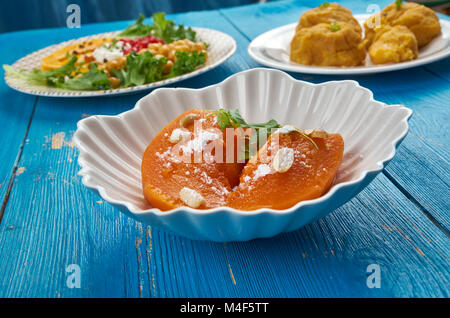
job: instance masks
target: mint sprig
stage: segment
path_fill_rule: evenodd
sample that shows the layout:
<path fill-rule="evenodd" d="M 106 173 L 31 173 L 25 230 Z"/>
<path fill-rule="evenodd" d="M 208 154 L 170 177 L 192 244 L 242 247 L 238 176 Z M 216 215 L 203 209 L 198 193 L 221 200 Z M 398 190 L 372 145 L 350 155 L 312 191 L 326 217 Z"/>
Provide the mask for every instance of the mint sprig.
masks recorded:
<path fill-rule="evenodd" d="M 248 139 L 246 135 L 247 140 L 246 140 L 244 148 L 239 150 L 238 159 L 249 159 L 251 155 L 250 150 L 252 145 L 256 144 L 256 149 L 259 149 L 276 127 L 281 129 L 281 125 L 276 120 L 272 119 L 265 123 L 255 123 L 257 124 L 248 123 L 244 120 L 238 109 L 225 110 L 224 108 L 210 113 L 206 117 L 217 115 L 217 122 L 221 130 L 228 128 L 252 128 L 256 130 L 256 133 L 251 135 Z M 302 131 L 298 129 L 294 130 L 312 143 L 316 149 L 319 149 L 314 140 Z"/>

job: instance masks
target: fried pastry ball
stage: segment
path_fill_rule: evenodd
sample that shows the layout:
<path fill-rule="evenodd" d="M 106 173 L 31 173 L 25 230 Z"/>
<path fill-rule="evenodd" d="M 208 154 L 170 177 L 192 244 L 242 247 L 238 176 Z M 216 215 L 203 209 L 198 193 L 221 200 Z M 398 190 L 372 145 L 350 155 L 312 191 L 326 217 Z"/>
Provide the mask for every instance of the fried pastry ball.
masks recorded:
<path fill-rule="evenodd" d="M 348 23 L 350 26 L 354 27 L 357 32 L 361 33 L 362 31 L 361 27 L 357 20 L 352 16 L 352 11 L 342 6 L 337 3 L 329 3 L 331 4 L 325 3 L 316 8 L 305 11 L 301 16 L 298 24 L 296 28 L 297 32 L 300 28 L 310 27 L 320 23 L 331 23 L 335 21 L 339 23 L 344 22 Z"/>
<path fill-rule="evenodd" d="M 374 29 L 375 34 L 372 45 L 370 46 L 368 51 L 371 59 L 375 64 L 395 63 L 407 61 L 415 59 L 418 57 L 418 44 L 415 35 L 406 27 L 401 25 L 391 26 L 386 25 Z"/>
<path fill-rule="evenodd" d="M 408 27 L 413 32 L 417 39 L 418 47 L 422 47 L 429 43 L 433 38 L 440 34 L 441 28 L 438 17 L 435 12 L 431 9 L 419 4 L 411 2 L 403 3 L 398 7 L 395 3 L 389 5 L 380 12 L 380 25 L 392 25 L 390 26 L 402 25 Z M 365 21 L 364 25 L 367 43 L 370 45 L 375 36 L 375 16 L 371 16 Z"/>
<path fill-rule="evenodd" d="M 290 44 L 290 60 L 305 65 L 330 66 L 355 66 L 360 65 L 364 62 L 366 55 L 365 47 L 360 33 L 356 31 L 354 27 L 344 22 L 334 23 L 320 23 L 311 27 L 301 28 L 297 31 Z"/>

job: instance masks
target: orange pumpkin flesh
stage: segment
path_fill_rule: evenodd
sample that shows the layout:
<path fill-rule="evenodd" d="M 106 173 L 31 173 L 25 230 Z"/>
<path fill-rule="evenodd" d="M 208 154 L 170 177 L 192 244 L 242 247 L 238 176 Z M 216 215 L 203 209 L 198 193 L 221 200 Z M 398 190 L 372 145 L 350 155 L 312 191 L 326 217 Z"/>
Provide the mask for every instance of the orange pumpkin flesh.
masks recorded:
<path fill-rule="evenodd" d="M 188 115 L 196 115 L 198 120 L 202 121 L 202 129 L 220 133 L 219 127 L 215 120 L 215 116 L 207 116 L 212 111 L 194 109 L 183 113 L 165 127 L 152 141 L 145 151 L 142 162 L 142 177 L 144 196 L 151 205 L 162 210 L 168 210 L 187 205 L 180 198 L 180 191 L 184 186 L 196 191 L 204 197 L 206 203 L 201 205 L 198 209 L 206 209 L 225 205 L 227 196 L 237 184 L 243 167 L 243 163 L 209 163 L 202 157 L 201 162 L 195 163 L 195 150 L 190 154 L 190 163 L 183 160 L 173 160 L 173 154 L 181 154 L 182 152 L 176 152 L 176 147 L 169 139 L 173 131 L 178 128 L 191 132 L 191 139 L 176 145 L 187 146 L 195 137 L 193 122 L 183 127 L 179 122 Z M 225 138 L 221 137 L 218 142 L 223 144 L 223 153 L 225 157 Z M 215 155 L 214 150 L 210 153 Z"/>
<path fill-rule="evenodd" d="M 289 208 L 301 201 L 318 198 L 328 190 L 333 181 L 343 156 L 344 144 L 342 137 L 337 134 L 330 135 L 326 138 L 312 138 L 319 148 L 317 150 L 312 142 L 297 132 L 291 132 L 287 134 L 278 134 L 278 140 L 272 135 L 258 152 L 247 164 L 242 173 L 238 189 L 229 194 L 227 206 L 241 210 L 255 210 L 260 208 L 281 209 Z M 272 161 L 276 150 L 285 147 L 294 149 L 294 160 L 291 167 L 286 172 L 278 172 L 273 169 Z"/>
<path fill-rule="evenodd" d="M 92 57 L 92 52 L 104 44 L 112 41 L 112 38 L 95 38 L 93 39 L 65 46 L 53 52 L 49 55 L 43 58 L 41 65 L 43 71 L 60 68 L 69 61 L 68 55 L 76 55 L 79 59 L 86 55 Z M 88 64 L 85 69 L 88 70 Z"/>
<path fill-rule="evenodd" d="M 187 147 L 197 137 L 193 123 L 181 126 L 180 122 L 187 116 L 194 115 L 201 121 L 203 130 L 221 133 L 215 115 L 210 116 L 211 111 L 194 109 L 182 114 L 170 123 L 151 141 L 144 154 L 142 162 L 142 177 L 144 197 L 154 207 L 164 211 L 187 205 L 180 198 L 180 191 L 185 187 L 196 190 L 205 200 L 197 209 L 206 209 L 223 206 L 228 206 L 236 209 L 249 211 L 261 208 L 286 209 L 301 201 L 317 198 L 324 194 L 331 186 L 343 156 L 344 142 L 339 134 L 331 134 L 324 138 L 312 138 L 318 147 L 298 132 L 291 132 L 287 134 L 277 134 L 278 138 L 271 136 L 260 150 L 245 165 L 236 161 L 232 163 L 225 163 L 226 145 L 226 137 L 219 136 L 218 142 L 223 146 L 223 163 L 205 161 L 205 157 L 201 157 L 201 162 L 195 163 L 195 150 L 189 155 L 190 162 L 174 159 L 175 147 Z M 275 171 L 271 162 L 276 150 L 287 147 L 294 150 L 294 160 L 290 169 L 284 172 Z M 178 128 L 191 132 L 191 138 L 176 144 L 170 141 L 171 133 Z M 261 165 L 266 165 L 263 173 L 257 169 Z M 234 152 L 236 160 L 236 137 L 234 143 Z"/>

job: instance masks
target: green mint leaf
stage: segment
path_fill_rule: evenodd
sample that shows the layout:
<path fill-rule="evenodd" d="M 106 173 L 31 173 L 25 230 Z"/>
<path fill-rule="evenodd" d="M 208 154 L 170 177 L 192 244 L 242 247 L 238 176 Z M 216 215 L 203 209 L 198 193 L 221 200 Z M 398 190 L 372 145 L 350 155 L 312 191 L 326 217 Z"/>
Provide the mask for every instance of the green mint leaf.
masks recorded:
<path fill-rule="evenodd" d="M 242 117 L 238 109 L 232 109 L 228 111 L 228 112 L 232 119 L 234 123 L 239 125 L 240 126 L 246 126 L 247 124 L 245 120 Z"/>
<path fill-rule="evenodd" d="M 339 22 L 333 21 L 330 26 L 330 30 L 333 32 L 339 31 L 341 28 L 339 24 L 337 23 Z"/>

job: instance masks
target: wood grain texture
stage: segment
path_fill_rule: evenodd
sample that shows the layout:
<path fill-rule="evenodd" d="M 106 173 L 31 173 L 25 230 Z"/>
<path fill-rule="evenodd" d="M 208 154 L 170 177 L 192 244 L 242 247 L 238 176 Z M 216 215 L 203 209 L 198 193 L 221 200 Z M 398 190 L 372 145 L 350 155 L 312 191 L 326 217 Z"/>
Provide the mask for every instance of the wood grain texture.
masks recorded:
<path fill-rule="evenodd" d="M 85 297 L 90 296 L 129 297 L 152 296 L 149 292 L 149 276 L 148 253 L 138 248 L 147 242 L 141 225 L 114 210 L 84 187 L 76 173 L 79 169 L 77 165 L 77 152 L 71 141 L 71 137 L 76 128 L 76 122 L 86 116 L 97 114 L 116 114 L 130 109 L 145 93 L 120 97 L 71 100 L 63 99 L 39 98 L 20 164 L 26 169 L 16 178 L 12 193 L 7 205 L 3 221 L 0 225 L 2 240 L 0 244 L 0 273 L 9 273 L 0 279 L 0 295 L 10 297 Z M 186 87 L 202 87 L 211 83 L 211 77 L 217 82 L 242 69 L 245 60 L 241 56 L 244 48 L 239 47 L 240 54 L 231 58 L 225 65 L 183 83 Z M 208 26 L 213 21 L 217 30 L 231 30 L 231 35 L 236 38 L 243 37 L 217 12 L 208 14 L 211 20 L 199 19 L 202 14 L 192 13 L 182 22 L 192 25 L 197 21 L 204 21 L 197 26 Z M 67 276 L 65 269 L 68 264 L 77 264 L 82 268 L 84 287 L 80 290 L 67 288 L 65 282 Z M 65 32 L 52 32 L 52 41 L 61 41 Z M 98 29 L 91 25 L 86 32 L 95 33 L 105 31 L 101 24 Z M 166 295 L 178 295 L 177 291 L 173 290 Z M 246 68 L 254 65 L 245 64 Z"/>
<path fill-rule="evenodd" d="M 14 174 L 22 172 L 22 168 L 17 171 L 16 163 L 21 152 L 21 147 L 26 141 L 26 132 L 31 118 L 35 103 L 37 98 L 33 96 L 28 96 L 20 94 L 10 89 L 2 79 L 0 82 L 0 113 L 0 133 L 2 137 L 2 148 L 0 152 L 0 196 L 1 202 L 4 202 L 5 198 L 9 193 L 10 189 L 10 182 L 13 182 Z M 0 50 L 0 60 L 3 63 L 12 63 L 26 53 L 27 49 L 23 47 L 16 49 L 14 46 L 14 42 L 10 42 L 8 36 L 4 36 L 4 41 L 2 38 L 2 50 Z M 3 208 L 0 204 L 0 221 L 2 217 Z M 0 71 L 0 77 L 3 78 L 4 74 L 3 68 Z M 30 43 L 30 46 L 37 48 L 36 43 Z"/>
<path fill-rule="evenodd" d="M 404 103 L 415 111 L 411 124 L 412 129 L 385 174 L 381 174 L 355 198 L 328 216 L 295 232 L 280 235 L 275 238 L 224 244 L 188 240 L 139 223 L 123 215 L 84 187 L 76 173 L 79 169 L 76 163 L 78 153 L 70 141 L 78 120 L 92 114 L 116 114 L 131 108 L 144 93 L 122 97 L 69 100 L 63 99 L 39 98 L 19 165 L 25 169 L 16 177 L 0 228 L 0 297 L 359 297 L 449 297 L 448 238 L 445 233 L 448 208 L 445 195 L 448 190 L 448 176 L 445 172 L 449 150 L 434 143 L 448 145 L 448 135 L 441 134 L 447 118 L 448 84 L 428 70 L 420 69 L 356 78 L 361 84 L 373 90 L 376 98 L 389 103 Z M 195 26 L 211 27 L 226 32 L 235 38 L 238 44 L 238 51 L 231 59 L 214 70 L 174 85 L 194 88 L 217 83 L 235 72 L 257 66 L 246 54 L 248 39 L 274 26 L 289 23 L 288 17 L 298 19 L 297 2 L 283 1 L 263 6 L 251 6 L 229 10 L 187 13 L 172 16 L 176 21 Z M 76 31 L 62 29 L 19 32 L 21 42 L 13 43 L 25 50 L 24 43 L 38 35 L 51 43 L 78 36 L 123 28 L 127 22 L 87 25 Z M 81 289 L 67 288 L 65 267 L 70 264 L 78 264 L 81 269 Z M 367 268 L 371 263 L 381 266 L 381 289 L 367 288 Z M 294 74 L 297 78 L 320 83 L 332 78 Z M 366 8 L 359 2 L 354 7 Z M 441 196 L 433 195 L 438 190 Z"/>
<path fill-rule="evenodd" d="M 450 97 L 450 87 L 447 81 L 448 65 L 450 59 L 446 59 L 428 66 L 381 74 L 372 74 L 368 76 L 330 76 L 291 74 L 295 78 L 317 83 L 331 80 L 352 79 L 373 91 L 375 99 L 390 104 L 403 104 L 412 109 L 414 113 L 410 121 L 410 131 L 394 160 L 390 164 L 387 169 L 388 176 L 396 180 L 399 186 L 406 191 L 407 196 L 414 197 L 417 202 L 433 220 L 448 233 L 450 232 L 449 223 L 449 216 L 450 206 L 447 199 L 450 194 L 450 176 L 448 172 L 450 152 L 448 123 L 450 118 L 448 109 Z M 239 28 L 247 38 L 251 40 L 263 32 L 279 26 L 297 21 L 302 12 L 321 3 L 313 2 L 306 7 L 302 1 L 282 1 L 261 6 L 252 5 L 222 10 L 223 14 Z M 369 1 L 343 1 L 339 3 L 352 9 L 353 13 L 365 13 Z M 389 3 L 381 1 L 378 5 L 382 8 Z M 267 19 L 269 11 L 271 19 Z M 436 196 L 436 191 L 442 195 Z"/>

